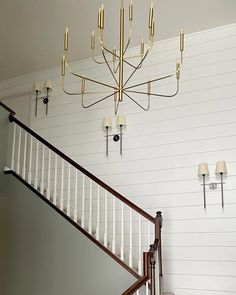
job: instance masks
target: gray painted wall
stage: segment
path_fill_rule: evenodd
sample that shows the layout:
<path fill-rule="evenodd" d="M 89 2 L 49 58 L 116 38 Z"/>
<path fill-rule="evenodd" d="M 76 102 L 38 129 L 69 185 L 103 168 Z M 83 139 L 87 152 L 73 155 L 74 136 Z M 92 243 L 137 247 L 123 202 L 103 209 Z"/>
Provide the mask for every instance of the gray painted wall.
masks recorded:
<path fill-rule="evenodd" d="M 119 295 L 136 280 L 118 264 L 84 236 L 26 187 L 11 175 L 6 175 L 4 178 L 4 194 L 0 200 L 1 244 L 5 243 L 4 252 L 5 260 L 4 275 L 0 287 L 3 291 L 0 293 L 6 295 L 66 295 Z"/>
<path fill-rule="evenodd" d="M 3 175 L 3 171 L 5 164 L 6 166 L 6 162 L 8 151 L 8 135 L 10 127 L 9 121 L 8 116 L 9 118 L 9 113 L 2 108 L 0 106 L 0 194 L 1 192 L 1 186 L 3 182 L 2 179 Z"/>

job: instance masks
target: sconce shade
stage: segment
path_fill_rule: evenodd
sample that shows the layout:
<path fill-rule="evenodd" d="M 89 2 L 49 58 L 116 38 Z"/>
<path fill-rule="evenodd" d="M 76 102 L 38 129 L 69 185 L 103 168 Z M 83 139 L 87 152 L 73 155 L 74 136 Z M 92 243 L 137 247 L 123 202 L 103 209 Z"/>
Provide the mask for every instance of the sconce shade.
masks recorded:
<path fill-rule="evenodd" d="M 208 164 L 206 163 L 201 163 L 200 165 L 199 163 L 198 170 L 198 176 L 200 177 L 204 175 L 208 176 L 209 174 Z"/>
<path fill-rule="evenodd" d="M 52 81 L 50 80 L 46 80 L 44 84 L 44 89 L 46 92 L 48 88 L 49 90 L 49 92 L 51 92 L 53 88 L 52 87 Z"/>
<path fill-rule="evenodd" d="M 215 173 L 218 174 L 222 174 L 220 173 L 224 174 L 227 174 L 227 170 L 226 163 L 223 161 L 218 161 L 216 164 L 216 169 Z"/>
<path fill-rule="evenodd" d="M 112 121 L 110 117 L 105 117 L 103 123 L 104 128 L 112 128 Z"/>
<path fill-rule="evenodd" d="M 117 125 L 120 126 L 126 126 L 126 120 L 125 116 L 118 116 L 117 119 Z"/>
<path fill-rule="evenodd" d="M 32 90 L 34 93 L 38 91 L 38 93 L 41 93 L 41 83 L 39 82 L 37 82 L 33 84 L 33 86 Z"/>

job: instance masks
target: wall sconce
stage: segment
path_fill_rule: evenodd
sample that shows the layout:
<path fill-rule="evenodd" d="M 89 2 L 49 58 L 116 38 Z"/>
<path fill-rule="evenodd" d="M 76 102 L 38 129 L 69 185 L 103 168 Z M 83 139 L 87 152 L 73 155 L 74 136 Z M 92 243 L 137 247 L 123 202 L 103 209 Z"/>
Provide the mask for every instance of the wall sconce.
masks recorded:
<path fill-rule="evenodd" d="M 122 155 L 123 149 L 123 129 L 126 125 L 126 120 L 125 116 L 118 116 L 117 119 L 117 125 L 119 129 L 119 133 L 111 134 L 109 134 L 109 130 L 112 129 L 112 119 L 109 117 L 104 118 L 103 125 L 105 129 L 106 133 L 105 138 L 106 136 L 106 155 L 108 158 L 109 142 L 109 137 L 113 137 L 113 141 L 118 142 L 120 141 L 120 155 Z"/>
<path fill-rule="evenodd" d="M 204 205 L 204 209 L 206 209 L 206 186 L 210 186 L 208 187 L 212 190 L 218 189 L 217 188 L 220 183 L 221 187 L 221 204 L 223 209 L 224 207 L 224 188 L 223 175 L 228 173 L 227 172 L 226 163 L 223 161 L 218 161 L 216 164 L 216 168 L 215 173 L 216 175 L 220 175 L 220 182 L 216 182 L 206 183 L 206 176 L 209 176 L 209 172 L 208 165 L 207 163 L 203 163 L 199 164 L 198 171 L 198 176 L 201 177 L 202 177 L 203 181 L 202 185 L 203 187 Z"/>
<path fill-rule="evenodd" d="M 48 113 L 48 107 L 50 94 L 52 91 L 52 84 L 51 80 L 47 80 L 43 82 L 45 83 L 44 84 L 43 88 L 42 90 L 41 84 L 41 82 L 38 82 L 34 83 L 33 88 L 32 90 L 35 95 L 35 117 L 37 117 L 38 107 L 38 101 L 39 99 L 43 101 L 43 102 L 46 106 L 46 116 Z M 40 95 L 42 91 L 46 94 L 42 96 L 40 96 Z"/>
<path fill-rule="evenodd" d="M 220 175 L 221 183 L 220 181 L 221 189 L 221 196 L 222 208 L 224 208 L 224 190 L 223 186 L 224 184 L 223 179 L 223 175 L 226 174 L 227 174 L 227 170 L 226 163 L 223 161 L 218 161 L 216 164 L 216 169 L 215 173 L 216 175 Z"/>
<path fill-rule="evenodd" d="M 104 127 L 106 131 L 106 136 L 105 134 L 106 140 L 106 155 L 108 158 L 108 144 L 109 140 L 108 142 L 109 136 L 109 129 L 113 128 L 112 127 L 112 121 L 110 117 L 106 117 L 105 119 L 104 117 Z"/>
<path fill-rule="evenodd" d="M 208 165 L 207 163 L 201 163 L 200 165 L 199 163 L 198 172 L 198 176 L 201 177 L 202 177 L 203 181 L 203 188 L 204 204 L 204 209 L 206 209 L 206 181 L 205 183 L 206 179 L 206 176 L 209 176 L 209 172 Z"/>

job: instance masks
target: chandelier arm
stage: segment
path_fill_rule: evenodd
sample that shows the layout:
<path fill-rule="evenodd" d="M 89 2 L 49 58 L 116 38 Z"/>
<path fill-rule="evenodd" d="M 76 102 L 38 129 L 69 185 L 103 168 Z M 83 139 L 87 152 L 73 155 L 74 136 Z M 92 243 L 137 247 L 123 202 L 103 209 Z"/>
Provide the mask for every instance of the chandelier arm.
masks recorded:
<path fill-rule="evenodd" d="M 114 90 L 114 86 L 101 82 L 97 81 L 93 79 L 82 76 L 71 71 L 71 69 L 69 67 L 67 61 L 66 63 L 66 67 L 71 74 L 82 79 L 89 81 L 93 83 L 97 84 L 110 88 Z"/>
<path fill-rule="evenodd" d="M 120 61 L 116 69 L 114 67 L 114 73 L 116 74 L 118 71 L 120 67 Z"/>
<path fill-rule="evenodd" d="M 103 46 L 102 48 L 102 51 L 103 57 L 111 74 L 118 88 L 119 86 L 119 84 L 110 66 L 110 65 L 107 60 L 106 57 Z"/>
<path fill-rule="evenodd" d="M 163 97 L 169 98 L 173 97 L 177 95 L 179 91 L 179 82 L 177 79 L 177 88 L 174 94 L 168 95 L 161 94 L 151 93 L 144 92 L 138 91 L 127 90 L 125 91 L 131 93 L 142 94 L 146 95 L 150 94 L 150 96 Z"/>
<path fill-rule="evenodd" d="M 136 72 L 139 68 L 140 70 L 140 65 L 141 67 L 144 60 L 145 60 L 149 52 L 150 48 L 148 48 L 144 56 L 141 60 L 137 67 L 136 67 L 129 77 L 124 84 L 124 88 Z"/>
<path fill-rule="evenodd" d="M 123 55 L 125 55 L 128 48 L 130 44 L 132 36 L 132 21 L 129 21 L 129 35 L 127 43 L 124 50 Z"/>
<path fill-rule="evenodd" d="M 82 92 L 70 92 L 65 89 L 64 78 L 64 76 L 62 76 L 62 86 L 63 92 L 64 92 L 69 95 L 79 95 L 83 94 Z M 90 91 L 91 92 L 84 92 L 84 94 L 89 95 L 94 94 L 100 94 L 111 93 L 109 92 L 104 92 L 106 91 L 99 92 L 101 91 L 96 92 L 98 91 L 94 92 Z"/>
<path fill-rule="evenodd" d="M 169 75 L 158 78 L 152 80 L 137 84 L 124 88 L 124 91 L 126 91 L 130 89 L 144 85 L 148 85 L 146 84 L 151 83 L 166 79 L 171 77 L 175 75 L 174 74 L 170 74 L 172 75 Z"/>
<path fill-rule="evenodd" d="M 148 104 L 147 108 L 144 107 L 135 100 L 129 95 L 125 92 L 123 93 L 137 105 L 142 109 L 145 111 L 148 111 L 150 108 L 150 96 L 148 96 Z"/>
<path fill-rule="evenodd" d="M 94 55 L 94 50 L 92 50 L 92 59 L 95 63 L 100 64 L 106 64 L 106 62 L 104 61 L 100 61 L 96 60 L 95 56 Z M 111 62 L 113 61 L 108 61 Z"/>
<path fill-rule="evenodd" d="M 120 59 L 120 56 L 116 54 L 115 54 L 105 46 L 103 42 L 100 37 L 99 35 L 99 41 L 102 48 L 103 49 L 107 52 L 114 56 L 115 57 L 119 59 Z M 133 64 L 129 63 L 125 58 L 124 61 L 124 62 L 131 67 L 133 67 L 135 70 L 136 68 Z M 119 63 L 116 70 L 113 72 L 117 73 L 118 69 L 119 69 L 120 63 Z M 114 61 L 109 61 L 112 62 Z"/>
<path fill-rule="evenodd" d="M 69 95 L 80 95 L 83 93 L 79 92 L 72 92 L 74 93 L 69 92 L 65 89 L 64 78 L 64 76 L 62 76 L 62 88 L 65 93 Z"/>
<path fill-rule="evenodd" d="M 146 50 L 150 51 L 151 50 L 153 46 L 153 42 L 149 41 L 150 42 L 146 44 L 146 45 L 148 49 Z M 139 55 L 134 55 L 126 57 L 126 61 L 127 60 L 135 58 L 139 58 L 141 56 Z M 136 67 L 134 66 L 132 67 L 137 68 L 139 68 L 137 69 L 141 68 L 142 64 L 141 65 Z"/>
<path fill-rule="evenodd" d="M 95 105 L 109 98 L 115 94 L 119 92 L 117 91 L 118 92 L 113 92 L 115 93 L 110 94 L 107 96 L 101 99 L 99 99 L 99 100 L 95 102 L 85 106 L 84 103 L 84 96 L 82 93 L 82 98 L 81 103 L 82 107 L 86 109 Z"/>
<path fill-rule="evenodd" d="M 115 54 L 104 46 L 102 44 L 102 46 L 104 49 L 106 51 L 114 56 L 119 59 L 120 59 L 120 56 L 119 56 Z M 125 58 L 124 61 L 127 65 L 128 65 L 134 68 L 136 68 L 133 64 L 129 63 Z M 120 65 L 120 62 L 119 65 L 118 65 L 116 70 L 115 73 L 117 72 Z"/>

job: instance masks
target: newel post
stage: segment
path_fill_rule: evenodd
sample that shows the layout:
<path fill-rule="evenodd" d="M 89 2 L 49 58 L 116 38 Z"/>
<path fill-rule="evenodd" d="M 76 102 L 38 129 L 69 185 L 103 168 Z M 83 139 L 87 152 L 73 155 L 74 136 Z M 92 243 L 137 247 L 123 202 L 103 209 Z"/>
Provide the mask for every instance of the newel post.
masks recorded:
<path fill-rule="evenodd" d="M 163 274 L 162 263 L 162 248 L 161 237 L 161 233 L 163 222 L 162 212 L 161 211 L 157 211 L 155 219 L 155 233 L 156 249 L 158 257 L 159 275 L 159 294 L 161 295 L 162 293 L 162 278 Z"/>
<path fill-rule="evenodd" d="M 153 295 L 156 295 L 156 276 L 155 272 L 156 258 L 156 245 L 151 243 L 149 252 L 151 253 L 150 264 L 150 277 L 151 293 L 149 294 Z"/>
<path fill-rule="evenodd" d="M 162 212 L 161 211 L 157 211 L 155 219 L 155 240 L 156 240 L 158 244 L 157 245 L 158 254 L 159 266 L 159 275 L 161 276 L 163 275 L 162 270 L 162 256 L 161 237 L 161 233 L 163 222 Z"/>

